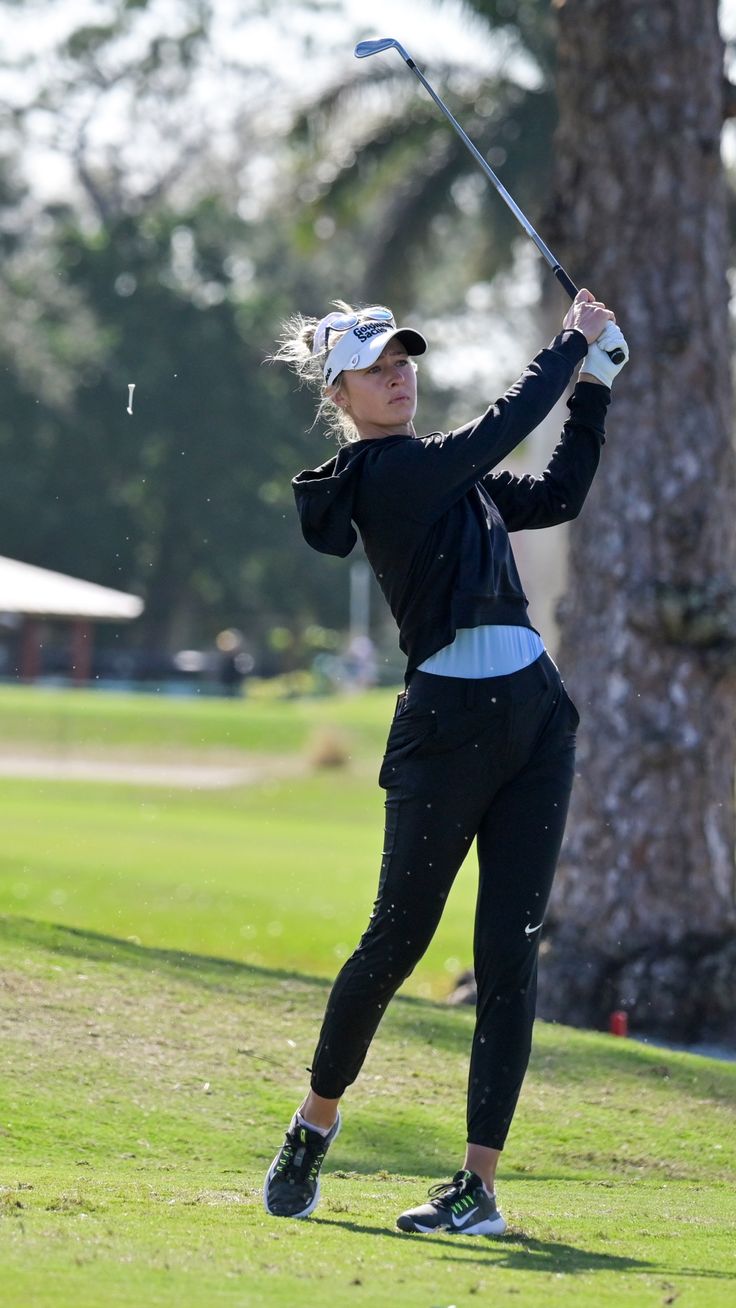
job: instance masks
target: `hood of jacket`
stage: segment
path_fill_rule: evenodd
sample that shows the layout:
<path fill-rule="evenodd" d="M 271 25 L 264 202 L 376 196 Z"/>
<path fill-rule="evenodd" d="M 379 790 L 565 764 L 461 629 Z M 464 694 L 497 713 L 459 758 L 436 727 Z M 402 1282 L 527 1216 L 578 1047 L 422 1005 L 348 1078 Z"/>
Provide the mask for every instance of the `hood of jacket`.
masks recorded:
<path fill-rule="evenodd" d="M 376 458 L 385 445 L 409 438 L 400 435 L 359 440 L 341 448 L 335 456 L 315 469 L 301 471 L 291 480 L 302 530 L 307 543 L 319 552 L 347 557 L 357 543 L 357 534 L 352 522 L 355 498 L 366 459 Z"/>

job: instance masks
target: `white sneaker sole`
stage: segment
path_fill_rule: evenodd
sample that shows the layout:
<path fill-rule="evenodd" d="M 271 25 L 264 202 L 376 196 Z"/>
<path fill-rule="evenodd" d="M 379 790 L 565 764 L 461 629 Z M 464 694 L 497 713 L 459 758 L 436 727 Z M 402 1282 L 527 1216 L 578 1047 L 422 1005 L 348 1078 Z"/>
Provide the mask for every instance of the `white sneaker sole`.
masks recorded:
<path fill-rule="evenodd" d="M 414 1228 L 417 1233 L 427 1233 L 440 1232 L 455 1235 L 501 1235 L 507 1230 L 507 1224 L 504 1218 L 499 1215 L 496 1219 L 486 1219 L 473 1225 L 459 1228 L 442 1226 L 434 1227 L 424 1226 L 416 1222 Z"/>
<path fill-rule="evenodd" d="M 265 1211 L 274 1216 L 300 1219 L 308 1217 L 318 1205 L 320 1197 L 320 1178 L 318 1177 L 314 1196 L 307 1207 L 299 1212 L 290 1214 L 276 1213 L 268 1205 L 268 1188 L 274 1172 L 281 1150 L 279 1149 L 270 1166 L 265 1179 L 263 1189 L 263 1199 Z M 338 1124 L 336 1132 L 331 1141 L 331 1145 L 340 1133 L 342 1120 L 338 1110 Z"/>

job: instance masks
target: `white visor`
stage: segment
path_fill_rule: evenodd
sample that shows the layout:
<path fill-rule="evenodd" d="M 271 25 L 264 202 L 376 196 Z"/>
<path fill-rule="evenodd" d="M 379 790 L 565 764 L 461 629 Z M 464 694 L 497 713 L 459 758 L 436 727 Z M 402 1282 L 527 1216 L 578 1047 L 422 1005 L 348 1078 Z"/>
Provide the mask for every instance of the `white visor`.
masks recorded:
<path fill-rule="evenodd" d="M 396 337 L 400 340 L 409 355 L 423 354 L 427 348 L 427 341 L 418 331 L 408 328 L 394 327 L 384 322 L 362 321 L 342 335 L 328 354 L 324 366 L 324 379 L 327 386 L 334 384 L 340 372 L 364 369 L 374 363 L 389 342 Z"/>

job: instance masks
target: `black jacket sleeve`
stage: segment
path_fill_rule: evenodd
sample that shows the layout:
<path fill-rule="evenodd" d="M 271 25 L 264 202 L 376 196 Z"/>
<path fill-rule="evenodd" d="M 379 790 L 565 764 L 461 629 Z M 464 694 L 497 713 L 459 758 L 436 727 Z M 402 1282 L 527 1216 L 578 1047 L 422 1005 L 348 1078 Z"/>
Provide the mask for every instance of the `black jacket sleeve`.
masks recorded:
<path fill-rule="evenodd" d="M 575 368 L 587 351 L 587 342 L 581 331 L 563 331 L 530 363 L 516 383 L 480 417 L 448 433 L 439 433 L 401 443 L 394 450 L 395 459 L 391 460 L 395 489 L 402 492 L 405 511 L 420 522 L 433 522 L 517 446 L 547 415 L 564 392 Z"/>
<path fill-rule="evenodd" d="M 506 470 L 482 477 L 482 483 L 496 505 L 509 532 L 525 529 L 553 526 L 574 518 L 579 514 L 598 466 L 602 446 L 605 442 L 605 416 L 612 395 L 609 387 L 584 381 L 577 384 L 568 402 L 570 414 L 564 425 L 561 438 L 544 473 L 539 477 L 531 475 L 516 476 Z"/>

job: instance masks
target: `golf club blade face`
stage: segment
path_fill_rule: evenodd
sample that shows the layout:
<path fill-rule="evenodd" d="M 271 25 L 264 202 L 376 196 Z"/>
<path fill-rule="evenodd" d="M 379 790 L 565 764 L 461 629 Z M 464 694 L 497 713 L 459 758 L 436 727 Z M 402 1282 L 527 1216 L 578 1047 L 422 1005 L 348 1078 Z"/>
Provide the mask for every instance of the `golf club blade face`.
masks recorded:
<path fill-rule="evenodd" d="M 354 52 L 356 58 L 364 58 L 369 56 L 397 46 L 397 42 L 391 38 L 384 38 L 382 39 L 362 41 L 356 45 Z"/>

